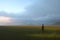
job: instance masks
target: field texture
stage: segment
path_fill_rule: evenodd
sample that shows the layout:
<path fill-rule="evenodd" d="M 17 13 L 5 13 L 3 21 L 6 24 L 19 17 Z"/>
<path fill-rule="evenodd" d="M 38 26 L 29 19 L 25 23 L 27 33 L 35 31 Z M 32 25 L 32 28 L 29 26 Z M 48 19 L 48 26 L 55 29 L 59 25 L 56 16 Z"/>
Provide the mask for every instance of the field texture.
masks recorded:
<path fill-rule="evenodd" d="M 0 40 L 60 40 L 60 26 L 44 26 L 44 32 L 42 32 L 41 28 L 43 27 L 39 26 L 0 26 Z"/>

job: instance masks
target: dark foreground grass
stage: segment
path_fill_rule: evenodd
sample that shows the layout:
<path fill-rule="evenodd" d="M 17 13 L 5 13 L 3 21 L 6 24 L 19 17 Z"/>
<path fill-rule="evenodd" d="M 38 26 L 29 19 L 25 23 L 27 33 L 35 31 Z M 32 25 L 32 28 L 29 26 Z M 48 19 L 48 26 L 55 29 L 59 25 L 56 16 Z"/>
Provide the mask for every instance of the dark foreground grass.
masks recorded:
<path fill-rule="evenodd" d="M 16 28 L 18 27 L 14 28 L 7 26 L 8 27 L 4 26 L 5 27 L 1 26 L 0 29 L 0 40 L 60 40 L 60 30 L 44 30 L 44 32 L 41 31 L 41 27 L 40 29 L 32 28 L 21 28 L 20 27 Z"/>

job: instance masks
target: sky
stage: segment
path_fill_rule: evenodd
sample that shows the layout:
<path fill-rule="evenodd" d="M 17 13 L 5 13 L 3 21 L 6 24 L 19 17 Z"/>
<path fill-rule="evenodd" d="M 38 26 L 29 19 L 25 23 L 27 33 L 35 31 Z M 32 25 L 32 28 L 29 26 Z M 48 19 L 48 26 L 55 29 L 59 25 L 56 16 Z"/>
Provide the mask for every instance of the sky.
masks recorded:
<path fill-rule="evenodd" d="M 0 0 L 0 25 L 39 25 L 43 24 L 48 25 L 60 25 L 60 7 L 59 3 L 60 5 L 60 0 Z"/>

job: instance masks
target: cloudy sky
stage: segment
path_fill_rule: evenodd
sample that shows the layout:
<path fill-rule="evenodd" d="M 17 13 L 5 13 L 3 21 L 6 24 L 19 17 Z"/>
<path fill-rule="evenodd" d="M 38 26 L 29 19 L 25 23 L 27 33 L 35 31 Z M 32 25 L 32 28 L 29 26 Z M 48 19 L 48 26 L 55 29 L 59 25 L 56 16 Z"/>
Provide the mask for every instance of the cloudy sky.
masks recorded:
<path fill-rule="evenodd" d="M 38 25 L 42 24 L 49 25 L 60 25 L 60 0 L 0 0 L 0 25 Z"/>

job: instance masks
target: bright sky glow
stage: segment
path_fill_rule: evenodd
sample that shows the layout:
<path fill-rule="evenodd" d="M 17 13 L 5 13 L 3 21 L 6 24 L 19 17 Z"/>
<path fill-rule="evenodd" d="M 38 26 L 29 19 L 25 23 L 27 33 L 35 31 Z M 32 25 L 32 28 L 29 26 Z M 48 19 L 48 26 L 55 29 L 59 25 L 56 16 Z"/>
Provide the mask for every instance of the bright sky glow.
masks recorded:
<path fill-rule="evenodd" d="M 5 23 L 10 23 L 11 22 L 11 18 L 10 17 L 0 16 L 0 22 Z"/>

